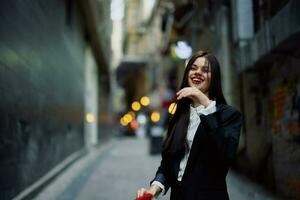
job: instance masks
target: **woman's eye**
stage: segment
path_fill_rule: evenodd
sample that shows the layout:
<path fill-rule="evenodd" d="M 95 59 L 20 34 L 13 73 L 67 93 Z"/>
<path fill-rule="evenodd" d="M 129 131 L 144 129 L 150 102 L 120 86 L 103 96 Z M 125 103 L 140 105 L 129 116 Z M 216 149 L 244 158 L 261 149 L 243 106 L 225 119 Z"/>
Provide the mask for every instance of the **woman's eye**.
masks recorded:
<path fill-rule="evenodd" d="M 204 67 L 203 69 L 202 67 L 202 72 L 206 73 L 209 72 L 209 68 L 208 67 Z"/>

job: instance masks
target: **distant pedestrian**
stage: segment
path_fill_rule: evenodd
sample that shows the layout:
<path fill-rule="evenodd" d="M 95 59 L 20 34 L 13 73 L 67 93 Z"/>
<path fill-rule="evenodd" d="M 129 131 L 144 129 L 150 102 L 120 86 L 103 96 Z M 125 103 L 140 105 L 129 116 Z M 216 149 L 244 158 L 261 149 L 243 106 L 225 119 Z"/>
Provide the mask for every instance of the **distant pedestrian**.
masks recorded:
<path fill-rule="evenodd" d="M 158 196 L 166 193 L 169 188 L 171 188 L 171 200 L 229 200 L 225 178 L 232 163 L 235 158 L 238 145 L 242 119 L 241 113 L 235 108 L 227 104 L 222 92 L 220 68 L 219 63 L 214 55 L 203 51 L 199 51 L 191 57 L 186 67 L 182 81 L 181 88 L 177 93 L 177 108 L 174 115 L 171 119 L 168 128 L 167 137 L 163 145 L 162 158 L 161 163 L 157 170 L 155 178 L 151 182 L 151 187 L 147 189 L 142 188 L 137 191 L 137 197 L 141 197 L 145 194 L 149 193 L 154 196 Z"/>

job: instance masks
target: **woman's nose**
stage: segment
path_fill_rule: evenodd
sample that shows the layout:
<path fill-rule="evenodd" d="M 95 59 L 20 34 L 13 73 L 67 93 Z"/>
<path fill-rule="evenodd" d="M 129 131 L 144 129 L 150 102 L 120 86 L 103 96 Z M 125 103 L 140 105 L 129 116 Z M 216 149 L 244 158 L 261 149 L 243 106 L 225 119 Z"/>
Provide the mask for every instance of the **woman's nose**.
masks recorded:
<path fill-rule="evenodd" d="M 201 68 L 199 68 L 194 72 L 197 74 L 202 74 L 203 72 Z"/>

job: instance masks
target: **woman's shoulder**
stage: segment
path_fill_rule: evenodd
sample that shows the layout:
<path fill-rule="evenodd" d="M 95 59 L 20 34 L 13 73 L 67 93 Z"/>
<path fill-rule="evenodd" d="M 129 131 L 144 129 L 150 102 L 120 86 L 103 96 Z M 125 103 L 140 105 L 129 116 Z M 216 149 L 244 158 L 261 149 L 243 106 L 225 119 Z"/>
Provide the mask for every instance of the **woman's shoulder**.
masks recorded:
<path fill-rule="evenodd" d="M 220 104 L 218 105 L 217 106 L 217 112 L 218 110 L 222 117 L 223 118 L 227 118 L 231 116 L 240 116 L 242 115 L 241 111 L 237 108 L 233 106 L 226 104 Z"/>

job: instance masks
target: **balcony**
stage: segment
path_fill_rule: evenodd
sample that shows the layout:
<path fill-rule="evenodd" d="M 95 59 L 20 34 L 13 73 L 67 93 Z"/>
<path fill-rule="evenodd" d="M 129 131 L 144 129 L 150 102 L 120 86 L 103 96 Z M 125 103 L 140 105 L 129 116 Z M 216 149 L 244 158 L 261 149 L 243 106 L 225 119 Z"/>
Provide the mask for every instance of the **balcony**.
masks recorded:
<path fill-rule="evenodd" d="M 300 37 L 300 14 L 298 10 L 300 7 L 300 2 L 296 0 L 291 0 L 288 4 L 279 11 L 272 19 L 268 20 L 262 28 L 257 32 L 253 38 L 248 41 L 247 45 L 241 48 L 241 65 L 239 71 L 241 72 L 247 70 L 256 69 L 271 63 L 273 59 L 279 55 L 294 57 L 300 57 L 300 51 L 299 47 Z"/>

